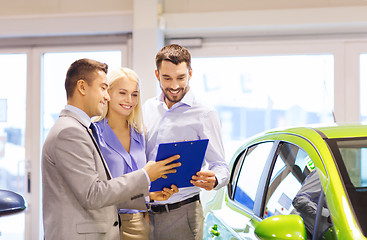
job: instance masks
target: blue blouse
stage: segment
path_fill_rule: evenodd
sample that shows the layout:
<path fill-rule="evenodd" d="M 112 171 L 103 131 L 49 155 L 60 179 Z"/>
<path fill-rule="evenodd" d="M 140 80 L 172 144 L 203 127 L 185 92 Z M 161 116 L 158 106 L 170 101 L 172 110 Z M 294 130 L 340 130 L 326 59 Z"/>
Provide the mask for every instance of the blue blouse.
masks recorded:
<path fill-rule="evenodd" d="M 122 175 L 128 173 L 135 171 L 144 167 L 147 162 L 145 152 L 145 138 L 143 134 L 137 132 L 132 126 L 130 129 L 131 142 L 130 143 L 130 152 L 127 152 L 115 134 L 112 129 L 108 124 L 108 119 L 104 119 L 95 123 L 97 131 L 98 139 L 96 139 L 98 143 L 103 156 L 106 162 L 111 173 L 112 177 L 117 177 Z M 124 209 L 120 209 L 120 213 L 135 213 L 139 212 L 138 210 Z"/>

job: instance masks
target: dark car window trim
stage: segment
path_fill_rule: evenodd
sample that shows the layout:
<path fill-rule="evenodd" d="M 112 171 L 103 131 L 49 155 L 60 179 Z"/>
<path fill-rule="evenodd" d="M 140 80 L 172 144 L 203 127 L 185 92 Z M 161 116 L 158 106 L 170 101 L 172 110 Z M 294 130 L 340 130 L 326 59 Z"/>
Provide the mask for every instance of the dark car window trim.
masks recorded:
<path fill-rule="evenodd" d="M 238 177 L 238 173 L 239 173 L 242 166 L 243 162 L 244 159 L 247 154 L 248 150 L 250 147 L 248 147 L 239 153 L 233 165 L 234 166 L 230 176 L 230 179 L 227 186 L 228 191 L 228 195 L 231 200 L 233 200 L 234 196 L 234 190 L 237 186 Z M 255 145 L 250 146 L 252 147 L 253 146 Z"/>
<path fill-rule="evenodd" d="M 242 168 L 243 162 L 248 152 L 248 148 L 249 149 L 261 143 L 260 141 L 259 143 L 255 143 L 247 147 L 240 152 L 242 153 L 239 153 L 233 165 L 233 168 L 231 173 L 229 182 L 228 187 L 228 194 L 230 198 L 230 199 L 234 201 L 234 196 L 235 190 L 237 186 L 239 176 L 239 172 L 240 174 Z"/>
<path fill-rule="evenodd" d="M 316 240 L 319 239 L 319 234 L 321 238 L 324 233 L 320 232 L 319 228 L 320 228 L 322 214 L 323 204 L 325 198 L 325 194 L 324 191 L 321 191 L 319 197 L 318 201 L 316 214 L 314 228 L 312 235 L 312 240 Z"/>
<path fill-rule="evenodd" d="M 276 140 L 271 150 L 266 163 L 265 166 L 264 170 L 260 179 L 259 187 L 257 191 L 256 198 L 256 203 L 254 207 L 254 211 L 258 217 L 263 218 L 262 216 L 261 216 L 264 209 L 264 202 L 263 204 L 264 198 L 264 193 L 266 193 L 267 189 L 268 178 L 270 178 L 272 174 L 269 174 L 270 168 L 271 170 L 274 166 L 276 157 L 278 156 L 280 149 L 281 141 L 277 140 Z"/>
<path fill-rule="evenodd" d="M 276 160 L 280 152 L 281 148 L 284 143 L 284 141 L 277 141 L 276 148 L 276 149 L 274 152 L 273 157 L 269 166 L 265 180 L 265 184 L 263 186 L 263 190 L 261 193 L 262 198 L 261 201 L 261 206 L 258 215 L 261 219 L 263 219 L 265 210 L 265 202 L 267 197 L 267 193 L 269 188 L 270 179 L 272 175 L 273 170 L 276 162 Z"/>

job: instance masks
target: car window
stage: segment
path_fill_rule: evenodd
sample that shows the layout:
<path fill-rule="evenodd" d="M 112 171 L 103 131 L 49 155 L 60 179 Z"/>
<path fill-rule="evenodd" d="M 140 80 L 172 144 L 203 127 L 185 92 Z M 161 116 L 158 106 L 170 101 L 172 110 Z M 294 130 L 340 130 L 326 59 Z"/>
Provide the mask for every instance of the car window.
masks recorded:
<path fill-rule="evenodd" d="M 275 163 L 271 176 L 266 195 L 266 206 L 264 210 L 264 218 L 275 215 L 286 214 L 290 214 L 294 208 L 292 205 L 292 201 L 301 187 L 303 181 L 310 171 L 307 163 L 311 160 L 303 150 L 296 146 L 288 143 L 282 143 L 280 151 Z"/>
<path fill-rule="evenodd" d="M 344 162 L 347 172 L 352 184 L 353 184 L 354 188 L 359 189 L 363 189 L 363 188 L 367 189 L 367 141 L 360 141 L 362 140 L 356 141 L 339 141 L 337 142 L 341 156 Z M 366 190 L 363 191 L 366 192 Z"/>
<path fill-rule="evenodd" d="M 272 148 L 273 144 L 272 142 L 267 142 L 259 144 L 250 147 L 245 153 L 244 160 L 242 161 L 242 165 L 239 174 L 238 178 L 237 185 L 234 192 L 234 201 L 238 202 L 252 210 L 253 208 L 257 190 L 259 181 L 264 168 L 265 163 Z M 241 162 L 238 163 L 241 164 Z"/>
<path fill-rule="evenodd" d="M 319 197 L 322 192 L 322 188 L 321 183 L 312 161 L 308 154 L 303 150 L 297 146 L 289 143 L 282 143 L 272 171 L 266 194 L 265 206 L 263 216 L 265 218 L 276 215 L 298 214 L 302 217 L 308 234 L 311 236 L 314 228 Z M 322 210 L 322 215 L 318 229 L 319 233 L 324 233 L 332 226 L 330 218 L 330 213 L 327 206 L 326 199 L 324 199 Z M 334 238 L 325 238 L 329 240 Z"/>

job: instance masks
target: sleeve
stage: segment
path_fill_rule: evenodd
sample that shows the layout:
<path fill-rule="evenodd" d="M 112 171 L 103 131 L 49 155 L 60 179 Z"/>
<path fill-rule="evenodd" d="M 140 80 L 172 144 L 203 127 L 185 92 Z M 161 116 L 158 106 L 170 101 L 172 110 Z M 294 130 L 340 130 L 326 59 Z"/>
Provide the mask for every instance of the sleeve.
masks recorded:
<path fill-rule="evenodd" d="M 142 170 L 138 171 L 108 180 L 106 176 L 102 160 L 99 156 L 91 138 L 86 130 L 76 127 L 63 129 L 58 135 L 57 144 L 54 150 L 57 168 L 62 177 L 70 190 L 74 195 L 82 206 L 87 209 L 96 209 L 121 203 L 129 206 L 135 204 L 134 208 L 140 209 L 145 205 L 144 196 L 148 194 L 148 185 L 145 174 Z"/>
<path fill-rule="evenodd" d="M 314 218 L 316 215 L 317 208 L 317 204 L 311 201 L 307 194 L 298 194 L 294 199 L 292 203 L 294 207 L 298 212 L 310 217 Z"/>
<path fill-rule="evenodd" d="M 318 198 L 322 190 L 320 181 L 316 170 L 313 170 L 306 178 L 303 183 L 301 188 L 292 202 L 293 205 L 298 212 L 306 216 L 310 217 L 315 218 L 318 206 L 317 204 Z"/>
<path fill-rule="evenodd" d="M 224 186 L 228 183 L 229 177 L 229 167 L 225 160 L 225 156 L 221 133 L 221 125 L 219 117 L 216 111 L 213 110 L 208 112 L 203 118 L 202 121 L 204 125 L 203 132 L 203 136 L 199 137 L 203 139 L 208 137 L 209 141 L 207 151 L 205 156 L 205 160 L 208 165 L 208 169 L 213 171 L 218 181 L 217 186 L 213 189 L 217 190 Z"/>

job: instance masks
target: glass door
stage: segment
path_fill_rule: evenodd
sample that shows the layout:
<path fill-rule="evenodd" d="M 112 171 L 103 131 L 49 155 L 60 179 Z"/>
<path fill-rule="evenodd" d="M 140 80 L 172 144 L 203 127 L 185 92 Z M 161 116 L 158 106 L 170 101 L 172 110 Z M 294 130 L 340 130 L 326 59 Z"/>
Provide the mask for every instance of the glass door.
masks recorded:
<path fill-rule="evenodd" d="M 43 141 L 46 137 L 49 130 L 53 125 L 58 117 L 60 112 L 66 104 L 66 94 L 64 85 L 66 73 L 71 64 L 78 59 L 87 58 L 99 61 L 108 64 L 109 71 L 122 66 L 122 54 L 121 50 L 105 50 L 103 51 L 89 51 L 67 52 L 48 52 L 43 54 L 43 106 Z"/>
<path fill-rule="evenodd" d="M 17 54 L 0 54 L 0 70 L 1 76 L 0 99 L 0 189 L 13 191 L 25 197 L 26 192 L 25 169 L 25 135 L 26 113 L 26 89 L 27 67 L 27 55 L 22 53 Z M 5 239 L 20 240 L 24 239 L 25 231 L 25 213 L 27 211 L 14 215 L 0 217 L 0 239 Z"/>
<path fill-rule="evenodd" d="M 65 106 L 67 102 L 65 88 L 64 86 L 66 74 L 69 67 L 73 62 L 79 59 L 87 58 L 99 61 L 108 64 L 109 71 L 115 68 L 121 67 L 127 56 L 127 54 L 124 47 L 118 46 L 120 47 L 104 47 L 103 49 L 93 48 L 71 51 L 70 48 L 53 51 L 49 49 L 39 51 L 42 60 L 41 63 L 41 79 L 42 91 L 41 112 L 42 120 L 41 139 L 42 145 L 50 129 L 54 124 L 58 117 L 60 112 Z M 40 225 L 43 230 L 43 223 L 39 222 Z"/>

